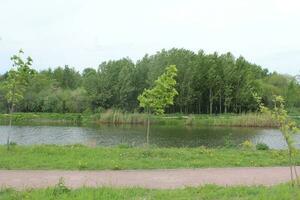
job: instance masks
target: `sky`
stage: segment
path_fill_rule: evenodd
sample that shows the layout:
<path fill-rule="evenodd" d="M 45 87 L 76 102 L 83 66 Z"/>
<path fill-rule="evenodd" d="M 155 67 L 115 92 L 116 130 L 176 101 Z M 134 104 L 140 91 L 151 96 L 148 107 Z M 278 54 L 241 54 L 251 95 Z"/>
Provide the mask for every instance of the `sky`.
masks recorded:
<path fill-rule="evenodd" d="M 169 49 L 174 47 L 190 49 L 196 52 L 201 49 L 208 53 L 216 52 L 221 53 L 231 52 L 237 57 L 241 55 L 251 62 L 273 71 L 292 75 L 300 74 L 300 0 L 146 0 L 25 0 L 0 0 L 0 73 L 7 71 L 12 64 L 9 58 L 21 48 L 25 51 L 26 56 L 30 55 L 33 59 L 33 67 L 37 70 L 67 65 L 73 66 L 80 71 L 87 67 L 97 68 L 100 63 L 104 61 L 129 57 L 135 61 L 143 57 L 146 53 L 152 54 L 164 48 Z"/>

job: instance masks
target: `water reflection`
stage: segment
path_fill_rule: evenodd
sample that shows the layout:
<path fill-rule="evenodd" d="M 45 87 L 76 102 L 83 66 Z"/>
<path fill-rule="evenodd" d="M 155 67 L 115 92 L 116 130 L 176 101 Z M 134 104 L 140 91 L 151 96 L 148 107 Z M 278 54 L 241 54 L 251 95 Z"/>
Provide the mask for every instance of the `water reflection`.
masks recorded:
<path fill-rule="evenodd" d="M 11 137 L 11 141 L 24 145 L 37 144 L 56 144 L 60 145 L 71 144 L 75 144 L 79 143 L 95 147 L 96 146 L 113 146 L 121 144 L 127 144 L 135 146 L 143 146 L 146 142 L 146 128 L 143 126 L 102 126 L 98 127 L 46 126 L 14 126 L 10 128 L 9 126 L 0 126 L 0 143 L 5 145 L 7 132 L 10 132 Z M 223 146 L 225 137 L 230 138 L 234 144 L 239 144 L 246 140 L 250 140 L 254 143 L 264 142 L 265 143 L 272 148 L 279 149 L 285 148 L 286 146 L 279 130 L 273 129 L 234 128 L 214 127 L 204 127 L 198 128 L 192 127 L 170 126 L 152 126 L 150 136 L 150 145 L 154 145 L 160 147 L 189 147 L 206 146 L 210 147 Z M 300 135 L 295 135 L 296 146 L 300 147 Z"/>

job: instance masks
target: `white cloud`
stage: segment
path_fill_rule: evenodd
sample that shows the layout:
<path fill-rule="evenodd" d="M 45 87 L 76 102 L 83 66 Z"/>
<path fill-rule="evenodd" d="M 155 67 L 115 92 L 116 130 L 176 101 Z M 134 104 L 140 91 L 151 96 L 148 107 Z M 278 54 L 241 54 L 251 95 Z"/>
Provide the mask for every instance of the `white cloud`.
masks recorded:
<path fill-rule="evenodd" d="M 204 49 L 209 52 L 217 51 L 222 52 L 231 51 L 237 56 L 241 54 L 251 61 L 280 72 L 294 74 L 300 72 L 300 42 L 298 38 L 300 34 L 300 4 L 298 0 L 226 0 L 212 0 L 208 1 L 198 0 L 166 0 L 162 1 L 156 0 L 149 1 L 141 0 L 112 0 L 108 1 L 100 0 L 29 0 L 25 1 L 17 0 L 1 0 L 0 5 L 0 53 L 0 73 L 9 68 L 10 62 L 8 58 L 20 48 L 33 57 L 35 66 L 38 69 L 67 64 L 72 65 L 79 69 L 86 67 L 95 67 L 104 60 L 115 59 L 128 56 L 137 59 L 141 57 L 146 53 L 153 53 L 161 48 L 182 47 L 194 50 Z"/>

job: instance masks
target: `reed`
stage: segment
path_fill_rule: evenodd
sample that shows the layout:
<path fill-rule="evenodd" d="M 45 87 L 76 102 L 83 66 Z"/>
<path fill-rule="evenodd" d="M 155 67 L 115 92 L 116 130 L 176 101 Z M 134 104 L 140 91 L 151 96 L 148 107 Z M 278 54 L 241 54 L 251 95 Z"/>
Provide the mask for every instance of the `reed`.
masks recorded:
<path fill-rule="evenodd" d="M 85 113 L 81 114 L 77 113 L 68 113 L 64 114 L 54 113 L 14 113 L 12 116 L 13 122 L 17 124 L 28 123 L 32 124 L 37 123 L 37 124 L 41 123 L 69 123 L 85 125 L 94 124 L 130 124 L 135 125 L 140 124 L 142 125 L 147 123 L 147 114 L 141 113 L 134 113 L 124 112 L 120 110 L 107 110 L 100 113 Z M 195 126 L 216 126 L 239 127 L 265 127 L 274 128 L 278 127 L 278 123 L 272 119 L 272 115 L 257 113 L 247 113 L 245 114 L 210 115 L 191 115 L 167 114 L 162 116 L 150 115 L 151 124 L 164 125 L 172 125 Z M 8 123 L 10 115 L 6 114 L 0 114 L 0 123 L 4 124 Z M 298 120 L 299 124 L 300 120 Z"/>

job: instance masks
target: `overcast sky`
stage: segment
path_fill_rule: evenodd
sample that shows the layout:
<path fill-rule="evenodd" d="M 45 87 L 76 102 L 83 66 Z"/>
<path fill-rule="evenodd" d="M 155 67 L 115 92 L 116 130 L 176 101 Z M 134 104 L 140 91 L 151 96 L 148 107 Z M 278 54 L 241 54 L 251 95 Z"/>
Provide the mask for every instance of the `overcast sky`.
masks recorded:
<path fill-rule="evenodd" d="M 34 69 L 44 69 L 50 67 L 62 66 L 66 64 L 73 66 L 80 71 L 86 67 L 96 67 L 103 61 L 125 57 L 130 57 L 135 61 L 147 53 L 152 54 L 163 48 L 168 49 L 173 47 L 189 49 L 195 51 L 201 49 L 209 53 L 216 51 L 220 53 L 231 52 L 236 56 L 242 55 L 248 60 L 271 70 L 275 70 L 282 73 L 300 74 L 300 0 L 147 0 L 25 0 L 0 0 L 0 73 L 6 71 L 11 65 L 10 56 L 15 53 L 21 48 L 34 59 Z"/>

